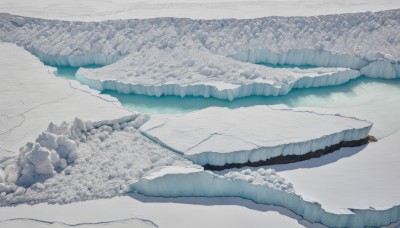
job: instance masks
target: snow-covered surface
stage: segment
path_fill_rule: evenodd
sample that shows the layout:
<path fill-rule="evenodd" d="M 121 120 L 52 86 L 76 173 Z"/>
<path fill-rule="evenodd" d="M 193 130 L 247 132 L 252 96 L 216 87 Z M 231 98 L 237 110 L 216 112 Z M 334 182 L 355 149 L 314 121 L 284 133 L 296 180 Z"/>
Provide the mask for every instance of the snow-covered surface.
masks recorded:
<path fill-rule="evenodd" d="M 362 74 L 367 76 L 392 79 L 400 76 L 400 36 L 400 10 L 311 17 L 270 17 L 242 20 L 231 19 L 219 20 L 196 20 L 173 18 L 164 18 L 133 20 L 123 20 L 96 22 L 73 22 L 22 17 L 6 14 L 0 14 L 0 40 L 15 43 L 24 47 L 46 63 L 53 65 L 63 65 L 80 66 L 91 64 L 116 64 L 105 68 L 80 70 L 78 80 L 96 89 L 113 89 L 121 92 L 154 95 L 170 94 L 183 96 L 192 95 L 213 96 L 226 99 L 252 95 L 270 95 L 285 94 L 293 87 L 327 86 L 341 84 Z M 311 65 L 322 67 L 339 67 L 339 69 L 287 70 L 264 68 L 241 62 L 282 64 Z M 340 68 L 351 68 L 358 71 L 345 70 Z"/>
<path fill-rule="evenodd" d="M 399 28 L 400 9 L 373 13 L 369 12 L 363 13 L 309 17 L 269 17 L 256 19 L 242 20 L 229 19 L 223 20 L 196 20 L 172 18 L 162 18 L 142 20 L 123 20 L 96 22 L 72 22 L 21 17 L 7 14 L 0 14 L 0 39 L 21 45 L 40 57 L 44 61 L 51 64 L 81 66 L 96 63 L 109 64 L 121 57 L 141 50 L 145 51 L 155 47 L 161 49 L 179 47 L 185 47 L 187 51 L 203 48 L 208 49 L 211 53 L 226 56 L 232 56 L 243 61 L 260 60 L 267 60 L 272 63 L 306 63 L 319 66 L 350 66 L 354 68 L 360 68 L 375 60 L 400 60 L 400 39 L 397 32 Z"/>
<path fill-rule="evenodd" d="M 177 169 L 170 170 L 172 173 L 162 169 L 157 177 L 148 179 L 144 178 L 136 182 L 131 185 L 132 190 L 150 196 L 175 197 L 216 197 L 221 196 L 240 197 L 245 199 L 249 199 L 257 203 L 282 206 L 294 212 L 308 221 L 315 223 L 321 223 L 330 227 L 356 227 L 377 226 L 386 225 L 399 220 L 400 216 L 399 206 L 395 204 L 393 208 L 388 208 L 383 210 L 370 208 L 362 210 L 351 210 L 344 208 L 331 212 L 324 210 L 318 202 L 305 200 L 294 191 L 291 184 L 270 169 L 259 169 L 255 171 L 245 170 L 238 172 L 230 172 L 222 176 L 205 171 L 181 169 L 183 173 L 176 173 Z"/>
<path fill-rule="evenodd" d="M 311 221 L 320 221 L 328 225 L 354 226 L 387 224 L 400 218 L 397 174 L 399 160 L 396 151 L 399 133 L 364 147 L 343 150 L 319 159 L 285 166 L 277 166 L 278 174 L 268 170 L 232 172 L 220 175 L 205 171 L 178 155 L 146 138 L 134 129 L 146 122 L 148 117 L 140 115 L 138 122 L 131 122 L 131 117 L 108 121 L 131 113 L 121 108 L 115 100 L 81 85 L 53 78 L 54 69 L 45 67 L 35 58 L 13 45 L 0 43 L 1 106 L 0 121 L 0 157 L 11 154 L 20 146 L 38 136 L 36 144 L 29 144 L 20 151 L 20 156 L 0 161 L 0 204 L 51 202 L 62 203 L 116 196 L 127 192 L 130 186 L 137 186 L 144 193 L 168 196 L 232 196 L 250 199 L 256 202 L 282 205 Z M 395 78 L 400 76 L 400 10 L 382 12 L 312 17 L 274 17 L 249 20 L 195 20 L 168 18 L 144 20 L 111 21 L 96 23 L 53 21 L 0 14 L 0 40 L 14 43 L 25 48 L 48 64 L 79 66 L 89 64 L 112 64 L 102 69 L 80 71 L 81 82 L 88 75 L 98 77 L 106 82 L 96 86 L 127 92 L 133 83 L 165 86 L 169 83 L 182 85 L 194 83 L 174 74 L 189 76 L 200 80 L 201 86 L 232 90 L 252 80 L 269 80 L 267 84 L 278 87 L 287 93 L 284 87 L 302 87 L 340 84 L 362 74 L 372 77 Z M 114 228 L 123 220 L 147 221 L 154 225 L 171 227 L 212 226 L 244 227 L 250 220 L 255 224 L 291 227 L 301 219 L 285 211 L 260 213 L 254 204 L 248 204 L 210 207 L 216 200 L 193 199 L 201 205 L 182 204 L 146 201 L 151 198 L 136 196 L 132 198 L 127 196 L 66 205 L 22 205 L 0 208 L 0 225 L 40 226 L 56 220 L 52 225 L 65 226 L 76 224 L 83 226 L 101 222 Z M 40 0 L 36 3 L 0 1 L 0 11 L 32 16 L 73 20 L 93 20 L 163 16 L 188 16 L 196 18 L 249 17 L 272 15 L 309 15 L 395 8 L 400 3 L 388 0 L 377 2 L 354 1 L 350 3 L 312 0 L 300 3 L 300 7 L 291 1 L 258 1 L 210 2 L 193 0 L 189 2 L 121 1 L 63 1 L 59 4 L 44 0 Z M 309 64 L 321 67 L 341 67 L 334 69 L 293 70 L 264 69 L 259 72 L 258 67 L 243 62 L 266 62 L 274 64 Z M 72 121 L 76 116 L 92 120 L 103 120 L 93 126 L 97 130 L 89 131 L 86 123 L 79 120 L 61 125 L 71 131 L 69 135 L 52 125 L 44 133 L 40 133 L 49 122 Z M 134 65 L 137 60 L 145 62 L 159 55 L 164 58 L 151 60 L 163 62 L 166 54 L 176 53 L 179 57 L 169 60 L 166 72 L 160 64 L 149 71 L 148 65 Z M 194 95 L 175 87 L 162 90 L 150 90 L 142 93 L 150 95 L 155 94 Z M 367 122 L 325 114 L 330 119 L 340 118 L 367 124 L 359 135 L 366 136 L 370 127 Z M 313 80 L 294 83 L 292 79 L 300 78 L 310 73 Z M 332 78 L 316 77 L 328 72 L 343 71 Z M 194 150 L 205 141 L 220 135 L 213 133 L 193 146 Z M 36 182 L 16 186 L 23 176 Z M 211 122 L 190 121 L 201 127 L 209 126 Z M 257 94 L 257 87 L 244 89 L 249 94 Z M 233 99 L 235 94 L 228 93 L 217 98 Z M 197 56 L 192 68 L 188 55 Z M 212 76 L 214 81 L 205 82 L 203 76 Z M 228 122 L 232 126 L 244 124 L 240 121 Z M 327 213 L 311 201 L 320 202 Z M 130 83 L 117 85 L 116 79 Z M 225 73 L 227 68 L 234 68 L 235 72 Z M 92 87 L 99 82 L 84 82 Z M 336 129 L 336 119 L 329 126 Z M 255 136 L 248 130 L 246 138 Z M 135 75 L 140 81 L 129 81 Z M 160 81 L 149 79 L 154 74 Z M 244 79 L 235 81 L 237 74 Z M 170 213 L 178 213 L 172 220 Z M 23 220 L 32 216 L 35 220 Z"/>
<path fill-rule="evenodd" d="M 352 141 L 366 138 L 372 126 L 369 122 L 328 113 L 321 113 L 300 109 L 296 110 L 280 106 L 254 106 L 246 108 L 233 109 L 213 107 L 178 116 L 166 115 L 155 115 L 147 122 L 141 126 L 140 131 L 147 136 L 167 147 L 182 154 L 187 158 L 198 164 L 222 165 L 232 163 L 243 163 L 260 161 L 282 155 L 299 155 L 318 150 L 345 141 Z"/>
<path fill-rule="evenodd" d="M 45 221 L 33 219 L 16 218 L 16 219 L 5 220 L 0 222 L 1 227 L 6 228 L 24 227 L 37 228 L 50 227 L 50 228 L 54 227 L 59 228 L 73 227 L 84 228 L 103 227 L 110 228 L 133 228 L 131 227 L 140 228 L 158 227 L 150 221 L 143 220 L 132 218 L 134 219 L 129 219 L 113 221 L 109 221 L 90 223 L 68 224 L 55 221 Z"/>
<path fill-rule="evenodd" d="M 22 145 L 29 141 L 33 141 L 48 125 L 51 122 L 58 124 L 64 121 L 70 122 L 77 116 L 94 121 L 104 119 L 111 119 L 131 114 L 129 111 L 122 108 L 119 103 L 110 102 L 108 98 L 100 97 L 93 92 L 88 92 L 90 89 L 82 90 L 81 85 L 79 88 L 70 82 L 54 76 L 54 68 L 46 67 L 34 56 L 14 44 L 0 43 L 0 95 L 0 101 L 1 105 L 0 112 L 0 157 L 7 155 L 14 155 Z"/>
<path fill-rule="evenodd" d="M 346 148 L 321 158 L 288 165 L 272 166 L 279 171 L 277 172 L 295 186 L 296 193 L 308 199 L 321 203 L 322 207 L 329 211 L 336 211 L 342 208 L 350 208 L 367 209 L 371 207 L 378 210 L 387 209 L 400 204 L 400 179 L 397 177 L 400 170 L 399 164 L 400 160 L 398 145 L 400 138 L 400 131 L 375 143 L 371 143 L 364 147 L 354 148 Z"/>
<path fill-rule="evenodd" d="M 384 0 L 380 1 L 366 0 L 354 0 L 350 1 L 342 0 L 291 0 L 287 1 L 277 0 L 184 0 L 177 1 L 169 0 L 152 0 L 148 1 L 134 0 L 82 0 L 78 1 L 70 0 L 58 0 L 56 5 L 52 0 L 37 0 L 34 5 L 30 0 L 21 0 L 17 1 L 9 0 L 2 0 L 0 3 L 1 12 L 5 12 L 20 15 L 53 19 L 94 21 L 112 19 L 142 18 L 163 17 L 181 17 L 214 19 L 219 18 L 252 18 L 270 16 L 308 16 L 326 14 L 332 14 L 383 10 L 396 8 L 400 8 L 400 3 L 395 0 Z"/>
<path fill-rule="evenodd" d="M 116 197 L 109 199 L 103 199 L 60 205 L 39 204 L 35 205 L 19 205 L 12 207 L 0 207 L 0 220 L 6 220 L 16 218 L 31 218 L 46 221 L 55 221 L 70 224 L 109 222 L 122 220 L 134 218 L 139 218 L 151 221 L 159 227 L 174 227 L 178 228 L 197 227 L 227 227 L 238 228 L 248 226 L 250 220 L 253 227 L 277 226 L 278 227 L 310 227 L 309 223 L 287 209 L 271 206 L 256 204 L 250 201 L 236 198 L 200 198 L 170 199 L 145 197 L 135 194 L 126 196 Z"/>
<path fill-rule="evenodd" d="M 90 199 L 112 197 L 127 192 L 129 184 L 138 181 L 147 171 L 170 166 L 191 167 L 201 169 L 201 167 L 193 164 L 175 153 L 164 148 L 143 136 L 136 129 L 143 121 L 143 116 L 135 115 L 111 121 L 87 122 L 77 119 L 71 124 L 58 126 L 51 124 L 48 129 L 38 136 L 36 143 L 29 143 L 21 149 L 16 161 L 10 159 L 0 163 L 0 205 L 7 205 L 15 203 L 37 203 L 41 202 L 64 203 Z"/>
<path fill-rule="evenodd" d="M 219 55 L 214 55 L 207 50 L 194 50 L 178 47 L 171 50 L 154 48 L 133 54 L 111 65 L 96 69 L 87 69 L 81 68 L 76 75 L 77 80 L 96 90 L 115 90 L 122 93 L 130 93 L 154 96 L 170 95 L 181 96 L 201 96 L 232 100 L 236 98 L 254 95 L 274 96 L 287 94 L 293 88 L 302 88 L 338 85 L 360 76 L 358 71 L 345 68 L 318 68 L 305 69 L 275 68 L 241 62 Z"/>

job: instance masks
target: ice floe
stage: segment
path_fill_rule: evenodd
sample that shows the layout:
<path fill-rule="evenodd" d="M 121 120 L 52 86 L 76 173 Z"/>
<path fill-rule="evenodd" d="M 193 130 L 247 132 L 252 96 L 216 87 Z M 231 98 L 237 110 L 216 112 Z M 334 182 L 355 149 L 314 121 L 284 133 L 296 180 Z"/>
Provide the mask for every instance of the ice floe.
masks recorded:
<path fill-rule="evenodd" d="M 344 142 L 359 142 L 355 145 L 360 145 L 366 143 L 366 138 L 372 126 L 369 122 L 325 112 L 307 109 L 295 109 L 279 106 L 255 106 L 246 108 L 233 109 L 213 107 L 178 116 L 166 115 L 155 115 L 139 129 L 142 133 L 165 146 L 181 154 L 185 157 L 200 165 L 223 166 L 246 164 L 247 165 L 255 164 L 262 165 L 263 161 L 295 155 L 301 156 L 313 152 L 337 146 Z"/>
<path fill-rule="evenodd" d="M 172 169 L 170 174 L 167 170 L 161 170 L 159 174 L 152 174 L 150 179 L 145 177 L 131 185 L 132 190 L 149 196 L 178 197 L 239 197 L 251 200 L 257 203 L 270 204 L 284 207 L 294 212 L 308 221 L 315 223 L 321 223 L 330 227 L 358 227 L 387 225 L 398 220 L 400 215 L 400 206 L 395 206 L 391 208 L 382 210 L 368 209 L 355 209 L 332 212 L 325 211 L 318 202 L 314 202 L 305 200 L 292 189 L 292 185 L 277 175 L 271 170 L 260 169 L 256 171 L 244 170 L 240 172 L 231 172 L 221 176 L 205 171 L 181 168 L 181 173 L 178 173 L 176 169 Z"/>
<path fill-rule="evenodd" d="M 284 95 L 294 88 L 306 88 L 341 84 L 361 75 L 358 71 L 347 68 L 324 68 L 320 67 L 309 69 L 298 69 L 272 68 L 254 64 L 238 62 L 231 58 L 213 54 L 206 50 L 193 50 L 179 47 L 171 49 L 162 49 L 154 48 L 129 55 L 125 58 L 111 65 L 96 69 L 87 69 L 81 68 L 76 75 L 77 80 L 96 90 L 113 90 L 123 93 L 130 93 L 154 96 L 170 95 L 181 96 L 191 96 L 214 97 L 227 100 L 254 95 L 271 96 Z"/>

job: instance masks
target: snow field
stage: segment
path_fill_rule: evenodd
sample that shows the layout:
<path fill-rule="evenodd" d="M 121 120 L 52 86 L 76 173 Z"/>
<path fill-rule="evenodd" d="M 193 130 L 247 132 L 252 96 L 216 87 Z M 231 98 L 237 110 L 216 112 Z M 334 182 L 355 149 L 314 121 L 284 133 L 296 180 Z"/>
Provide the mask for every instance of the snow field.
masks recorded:
<path fill-rule="evenodd" d="M 2 0 L 0 4 L 1 11 L 13 14 L 52 19 L 78 21 L 95 21 L 138 18 L 171 17 L 187 18 L 210 19 L 237 18 L 253 18 L 269 16 L 311 16 L 325 14 L 334 14 L 384 10 L 396 8 L 400 8 L 400 3 L 395 0 L 382 0 L 378 2 L 371 0 L 354 0 L 350 2 L 345 0 L 291 0 L 287 1 L 275 0 L 262 1 L 258 0 L 235 0 L 231 1 L 221 0 L 195 0 L 175 1 L 153 0 L 144 2 L 140 0 L 106 0 L 83 0 L 78 2 L 71 0 L 61 0 L 56 5 L 50 0 L 38 0 L 33 4 L 28 0 L 23 0 L 16 2 L 12 0 Z"/>

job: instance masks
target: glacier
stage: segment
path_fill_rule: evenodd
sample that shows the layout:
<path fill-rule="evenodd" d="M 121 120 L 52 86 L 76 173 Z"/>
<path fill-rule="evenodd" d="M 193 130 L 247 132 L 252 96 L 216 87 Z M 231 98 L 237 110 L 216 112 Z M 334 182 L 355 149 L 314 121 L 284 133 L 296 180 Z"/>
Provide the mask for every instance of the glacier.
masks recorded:
<path fill-rule="evenodd" d="M 372 12 L 311 17 L 269 17 L 254 19 L 195 20 L 176 18 L 163 18 L 93 22 L 73 22 L 32 18 L 1 14 L 0 40 L 16 43 L 36 55 L 46 64 L 80 66 L 91 64 L 111 65 L 105 68 L 78 71 L 77 79 L 93 88 L 102 89 L 110 89 L 125 93 L 135 93 L 155 96 L 168 95 L 184 96 L 186 95 L 212 97 L 231 100 L 240 97 L 254 95 L 282 95 L 287 93 L 293 88 L 315 87 L 341 84 L 362 75 L 390 79 L 399 77 L 400 39 L 397 34 L 400 18 L 398 9 L 373 13 Z M 241 62 L 302 65 L 307 64 L 324 68 L 333 68 L 329 74 L 324 74 L 325 70 L 318 68 L 313 72 L 301 72 L 297 69 L 288 70 L 268 69 L 261 70 L 257 67 Z M 150 69 L 147 65 L 141 66 L 136 63 L 150 61 L 167 61 Z M 236 69 L 242 68 L 233 72 L 227 71 L 227 67 L 237 65 Z M 162 60 L 157 57 L 171 54 L 171 58 Z M 190 55 L 197 57 L 191 59 Z"/>
<path fill-rule="evenodd" d="M 384 210 L 367 209 L 363 210 L 357 209 L 342 210 L 342 213 L 333 213 L 325 211 L 318 202 L 312 202 L 305 200 L 299 195 L 292 191 L 291 185 L 282 178 L 278 176 L 272 178 L 268 178 L 273 171 L 261 169 L 256 171 L 245 170 L 240 172 L 231 172 L 221 176 L 208 171 L 184 168 L 180 167 L 174 170 L 170 167 L 166 169 L 162 169 L 156 173 L 151 173 L 145 176 L 139 181 L 130 186 L 131 190 L 149 196 L 178 197 L 216 197 L 220 196 L 229 197 L 238 197 L 251 200 L 257 203 L 282 206 L 292 211 L 307 220 L 314 223 L 321 223 L 330 227 L 358 227 L 373 226 L 375 227 L 389 224 L 398 221 L 400 217 L 400 206 L 395 206 L 391 208 Z M 273 183 L 280 187 L 283 185 L 283 189 L 276 189 Z"/>
<path fill-rule="evenodd" d="M 322 110 L 313 110 L 301 108 L 293 109 L 283 106 L 253 106 L 253 107 L 233 109 L 212 107 L 182 115 L 175 116 L 171 115 L 154 115 L 145 123 L 139 129 L 143 134 L 164 146 L 180 154 L 197 164 L 213 169 L 220 169 L 234 167 L 241 167 L 245 165 L 265 165 L 272 161 L 275 163 L 296 161 L 303 156 L 307 156 L 313 153 L 329 153 L 343 146 L 357 146 L 367 143 L 367 139 L 372 123 L 354 118 L 345 117 Z M 285 157 L 293 157 L 286 161 Z"/>

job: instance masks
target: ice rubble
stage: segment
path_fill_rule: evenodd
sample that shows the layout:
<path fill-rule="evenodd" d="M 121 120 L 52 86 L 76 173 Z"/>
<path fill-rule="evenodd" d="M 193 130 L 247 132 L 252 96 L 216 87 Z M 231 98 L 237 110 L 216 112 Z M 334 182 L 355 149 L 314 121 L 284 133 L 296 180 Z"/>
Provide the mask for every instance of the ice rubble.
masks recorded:
<path fill-rule="evenodd" d="M 378 210 L 372 209 L 360 210 L 352 209 L 347 213 L 331 213 L 322 209 L 319 203 L 307 201 L 293 191 L 291 184 L 287 182 L 282 178 L 275 174 L 273 170 L 268 170 L 260 169 L 257 171 L 244 170 L 240 172 L 231 172 L 223 176 L 214 174 L 208 171 L 182 168 L 177 168 L 182 171 L 180 173 L 175 169 L 168 168 L 167 170 L 161 170 L 156 173 L 152 173 L 149 177 L 145 176 L 139 181 L 130 186 L 131 190 L 150 196 L 177 197 L 216 197 L 220 196 L 229 197 L 239 197 L 251 200 L 258 203 L 282 206 L 294 212 L 310 222 L 317 223 L 321 223 L 330 227 L 354 227 L 377 226 L 386 225 L 399 220 L 400 216 L 400 206 L 395 206 L 386 210 Z"/>
<path fill-rule="evenodd" d="M 179 47 L 195 50 L 205 48 L 217 55 L 230 56 L 250 50 L 266 49 L 273 53 L 285 53 L 298 49 L 300 54 L 307 50 L 311 53 L 317 54 L 323 51 L 328 54 L 348 55 L 350 59 L 354 58 L 353 62 L 361 58 L 366 63 L 380 59 L 388 61 L 392 60 L 396 61 L 400 59 L 400 38 L 397 32 L 400 26 L 399 22 L 400 10 L 390 10 L 373 13 L 369 12 L 338 15 L 331 15 L 312 17 L 270 17 L 242 20 L 233 19 L 213 20 L 196 20 L 176 18 L 160 18 L 137 20 L 120 20 L 97 22 L 72 22 L 24 17 L 5 14 L 0 14 L 0 40 L 15 43 L 34 53 L 41 52 L 41 59 L 45 62 L 52 61 L 61 65 L 66 64 L 74 66 L 79 65 L 95 64 L 94 58 L 109 57 L 102 62 L 112 63 L 115 59 L 110 56 L 120 57 L 153 47 L 161 49 Z M 305 55 L 293 55 L 298 59 L 308 58 L 308 51 Z M 336 59 L 336 63 L 342 62 Z"/>
<path fill-rule="evenodd" d="M 292 86 L 296 88 L 339 84 L 345 82 L 362 74 L 371 77 L 394 78 L 400 76 L 400 37 L 397 31 L 400 29 L 400 9 L 374 13 L 363 13 L 309 17 L 272 17 L 244 20 L 229 19 L 221 20 L 196 20 L 173 18 L 159 18 L 143 20 L 127 20 L 96 22 L 70 22 L 30 18 L 1 14 L 0 40 L 18 44 L 40 57 L 42 61 L 52 64 L 79 66 L 90 64 L 117 64 L 105 69 L 82 70 L 79 74 L 79 80 L 95 88 L 111 88 L 123 92 L 133 92 L 152 95 L 170 94 L 182 96 L 189 95 L 213 96 L 226 99 L 254 94 L 270 95 L 287 93 Z M 271 69 L 260 70 L 253 66 L 239 62 L 267 62 L 275 64 L 309 64 L 319 67 L 329 67 L 350 68 L 357 71 L 336 69 L 330 77 L 308 77 L 294 85 L 289 79 L 296 73 L 292 71 Z M 138 66 L 135 62 L 145 62 L 150 59 L 160 62 L 153 68 L 148 70 L 148 65 Z M 231 72 L 224 69 L 233 64 L 244 68 L 239 71 Z M 213 80 L 203 83 L 196 80 L 206 78 Z M 168 53 L 178 56 L 165 59 Z M 201 59 L 191 59 L 189 55 L 194 55 Z M 110 70 L 121 69 L 110 75 Z M 184 73 L 186 77 L 176 76 Z M 308 72 L 304 72 L 303 76 L 308 76 Z M 281 74 L 288 74 L 283 79 Z M 243 79 L 234 80 L 235 76 Z M 263 76 L 270 81 L 265 82 Z M 165 57 L 158 59 L 158 55 Z"/>
<path fill-rule="evenodd" d="M 59 126 L 52 124 L 37 139 L 35 143 L 29 143 L 21 149 L 19 156 L 14 159 L 9 159 L 0 163 L 0 205 L 6 205 L 12 203 L 36 203 L 45 201 L 52 203 L 64 203 L 81 200 L 114 196 L 126 192 L 128 184 L 136 181 L 149 170 L 170 165 L 181 166 L 198 167 L 191 162 L 170 151 L 163 148 L 141 135 L 136 129 L 147 120 L 149 116 L 136 113 L 119 119 L 93 122 L 76 119 L 71 124 L 64 123 Z"/>
<path fill-rule="evenodd" d="M 200 165 L 222 166 L 233 164 L 255 163 L 282 156 L 293 155 L 302 155 L 320 150 L 346 142 L 365 140 L 372 126 L 369 122 L 328 113 L 299 109 L 294 109 L 278 106 L 254 106 L 246 108 L 233 109 L 213 107 L 178 116 L 162 115 L 155 115 L 139 129 L 142 133 L 165 146 L 180 153 L 185 157 Z"/>
<path fill-rule="evenodd" d="M 244 63 L 219 55 L 213 55 L 207 50 L 188 50 L 178 47 L 173 49 L 162 49 L 154 48 L 129 55 L 125 58 L 113 64 L 95 70 L 80 68 L 75 76 L 77 80 L 96 90 L 115 90 L 122 93 L 131 93 L 155 96 L 167 95 L 215 97 L 221 99 L 232 100 L 236 98 L 254 95 L 274 96 L 287 94 L 293 88 L 306 88 L 341 84 L 360 75 L 358 71 L 345 68 L 281 69 L 266 67 L 254 64 Z"/>

